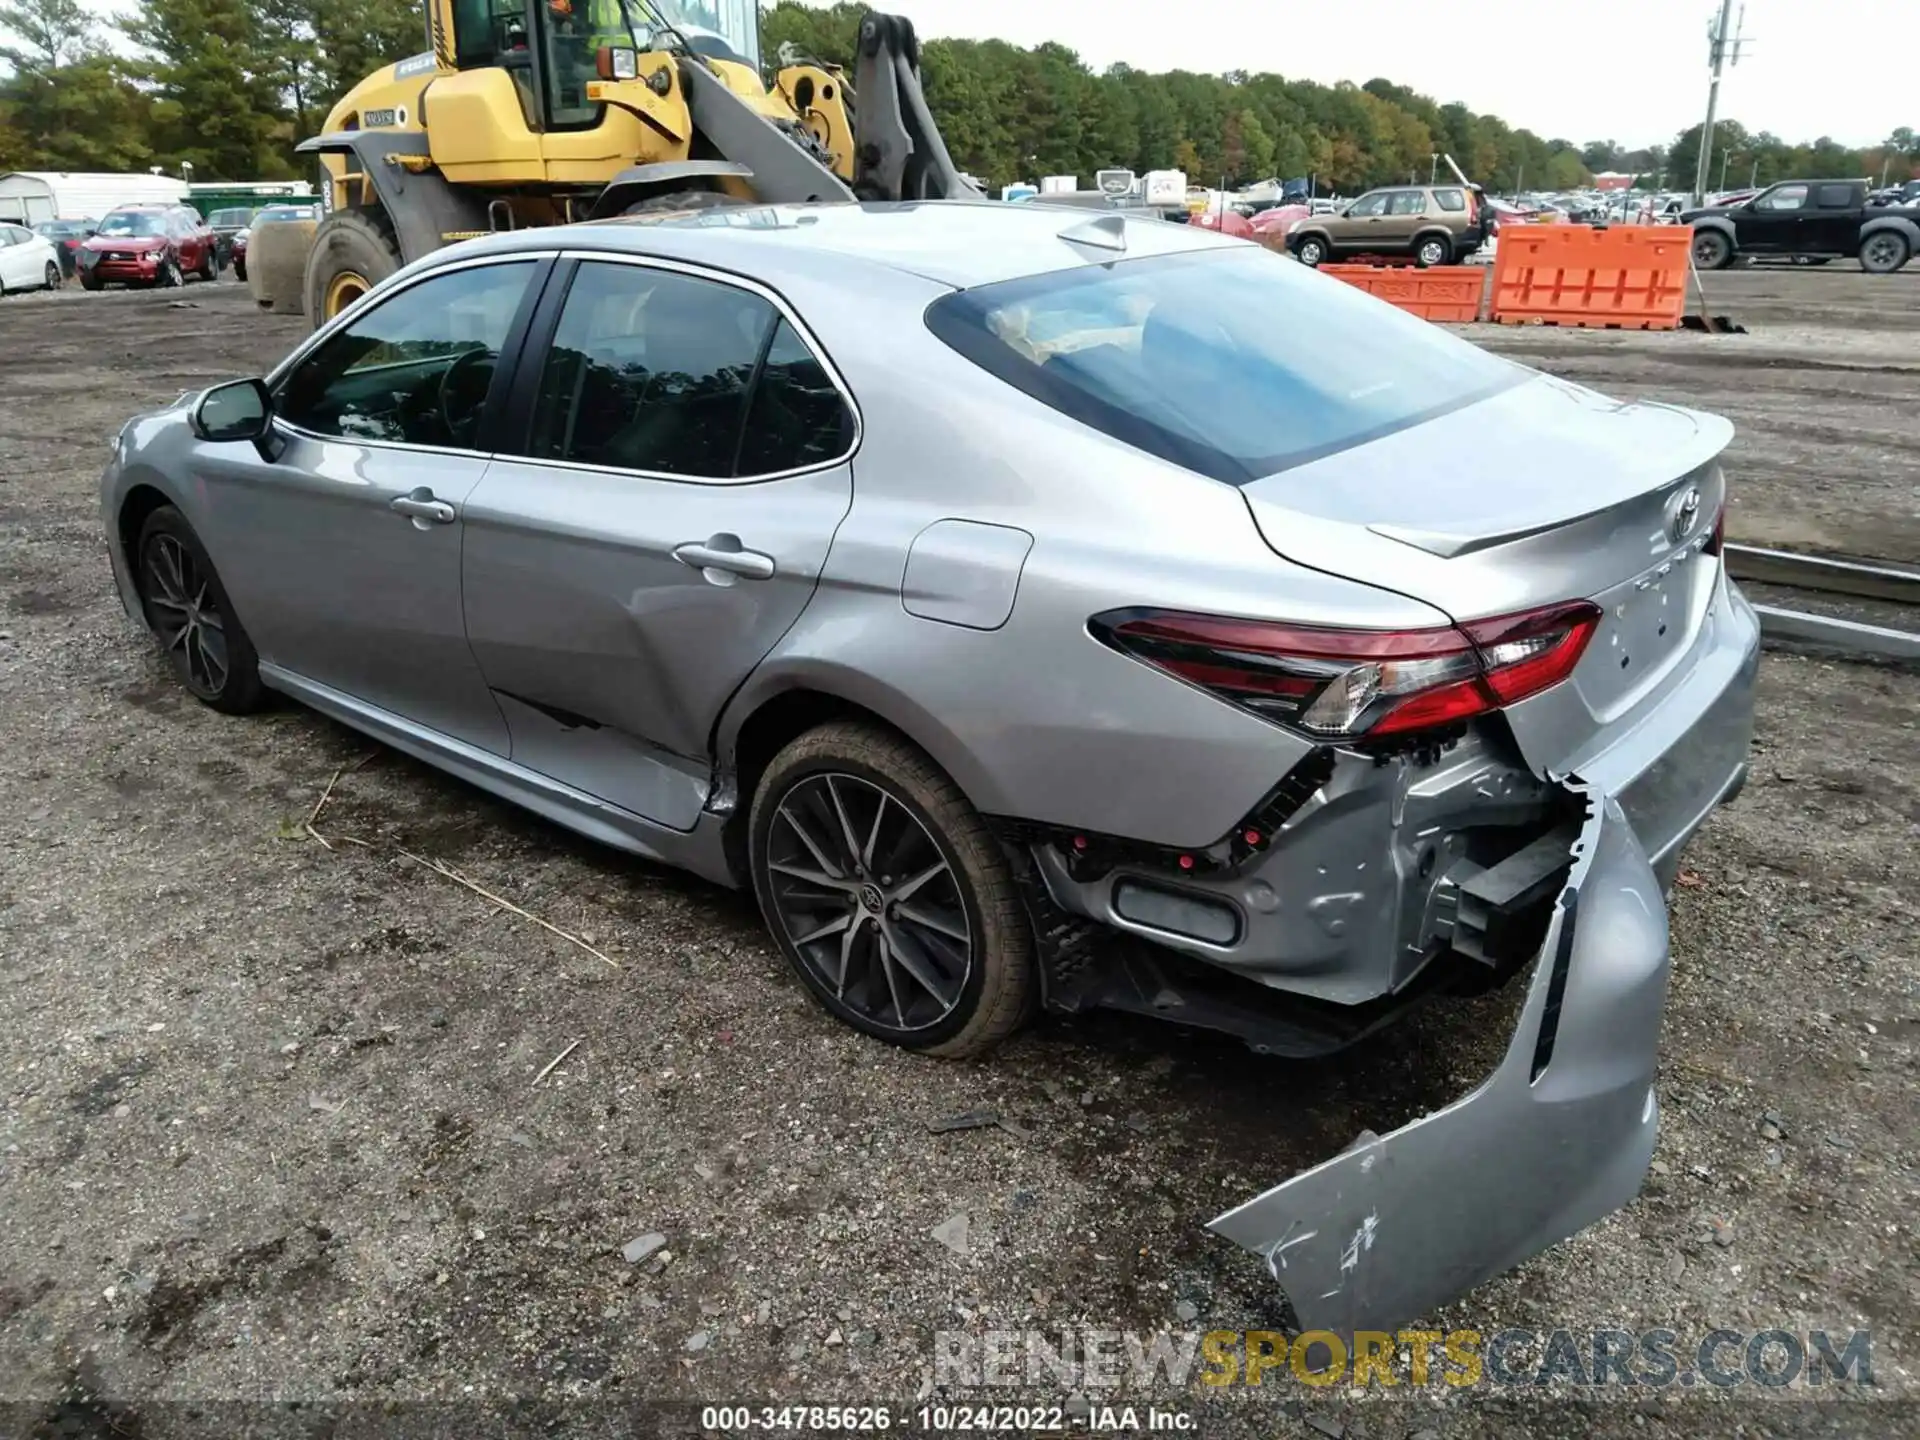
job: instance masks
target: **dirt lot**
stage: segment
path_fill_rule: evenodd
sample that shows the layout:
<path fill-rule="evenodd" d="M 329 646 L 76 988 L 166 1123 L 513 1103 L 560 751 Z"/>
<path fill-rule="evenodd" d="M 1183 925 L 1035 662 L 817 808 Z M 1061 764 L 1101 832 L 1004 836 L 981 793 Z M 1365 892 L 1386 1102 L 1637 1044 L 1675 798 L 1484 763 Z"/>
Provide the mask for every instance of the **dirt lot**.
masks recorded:
<path fill-rule="evenodd" d="M 126 415 L 214 378 L 266 368 L 302 326 L 257 315 L 232 283 L 169 296 L 59 296 L 0 305 L 0 1019 L 0 1392 L 0 1433 L 163 1436 L 194 1416 L 237 1433 L 233 1400 L 303 1400 L 305 1434 L 421 1399 L 453 1402 L 454 1433 L 508 1433 L 470 1407 L 516 1395 L 569 1403 L 551 1433 L 661 1429 L 664 1411 L 617 1423 L 602 1406 L 648 1400 L 906 1402 L 923 1393 L 937 1330 L 1079 1325 L 1137 1330 L 1266 1327 L 1280 1318 L 1259 1265 L 1200 1230 L 1203 1220 L 1371 1127 L 1384 1130 L 1460 1092 L 1499 1046 L 1484 1006 L 1454 1005 L 1333 1063 L 1288 1066 L 1171 1029 L 1114 1021 L 1040 1024 L 986 1066 L 925 1063 L 860 1040 L 809 1005 L 741 899 L 586 845 L 295 707 L 233 721 L 185 699 L 111 593 L 94 490 L 108 441 Z M 1914 1433 L 1916 1276 L 1920 676 L 1770 654 L 1752 785 L 1694 842 L 1674 905 L 1675 974 L 1662 1075 L 1666 1118 L 1655 1172 L 1632 1207 L 1435 1316 L 1437 1328 L 1647 1327 L 1874 1331 L 1872 1399 L 1850 1386 L 1820 1403 L 1691 1390 L 1592 1401 L 1517 1386 L 1358 1398 L 1292 1386 L 1160 1396 L 1210 1435 L 1529 1436 Z M 1920 560 L 1913 419 L 1920 382 L 1920 274 L 1880 281 L 1839 270 L 1717 276 L 1714 306 L 1753 328 L 1745 338 L 1490 331 L 1489 343 L 1624 396 L 1661 395 L 1735 417 L 1736 537 Z M 618 969 L 398 853 L 431 857 L 606 952 Z M 933 1135 L 928 1123 L 986 1105 L 1018 1125 Z M 671 1258 L 628 1264 L 624 1244 L 660 1232 Z M 964 1212 L 965 1255 L 930 1234 Z M 303 824 L 342 766 L 316 830 Z"/>

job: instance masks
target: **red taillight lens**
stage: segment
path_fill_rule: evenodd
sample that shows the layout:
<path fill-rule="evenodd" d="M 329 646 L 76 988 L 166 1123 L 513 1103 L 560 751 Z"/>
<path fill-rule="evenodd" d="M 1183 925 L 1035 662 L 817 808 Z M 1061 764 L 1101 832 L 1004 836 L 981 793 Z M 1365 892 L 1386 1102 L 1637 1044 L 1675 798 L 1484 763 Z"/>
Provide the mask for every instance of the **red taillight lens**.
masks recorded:
<path fill-rule="evenodd" d="M 1110 612 L 1091 621 L 1092 631 L 1115 648 L 1254 713 L 1315 736 L 1338 739 L 1404 734 L 1456 722 L 1520 701 L 1568 677 L 1601 618 L 1597 606 L 1581 601 L 1455 626 L 1399 631 L 1333 629 L 1158 611 Z"/>

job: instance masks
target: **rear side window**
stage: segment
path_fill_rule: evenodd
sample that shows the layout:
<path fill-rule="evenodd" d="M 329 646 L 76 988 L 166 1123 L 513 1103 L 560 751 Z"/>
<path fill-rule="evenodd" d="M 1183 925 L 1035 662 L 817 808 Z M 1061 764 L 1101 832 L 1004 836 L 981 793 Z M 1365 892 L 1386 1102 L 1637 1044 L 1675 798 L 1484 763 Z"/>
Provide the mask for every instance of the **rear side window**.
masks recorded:
<path fill-rule="evenodd" d="M 1242 484 L 1397 431 L 1519 384 L 1530 372 L 1346 285 L 1272 253 L 1248 247 L 1076 268 L 952 293 L 930 306 L 926 321 L 936 336 L 986 371 L 1063 414 L 1137 448 L 1227 483 Z"/>
<path fill-rule="evenodd" d="M 1464 192 L 1458 189 L 1437 189 L 1432 193 L 1440 209 L 1452 213 L 1464 212 L 1467 208 Z"/>
<path fill-rule="evenodd" d="M 1821 185 L 1816 192 L 1815 203 L 1817 207 L 1838 209 L 1849 208 L 1853 202 L 1853 190 L 1850 185 Z"/>
<path fill-rule="evenodd" d="M 741 476 L 765 475 L 833 461 L 849 452 L 853 439 L 853 417 L 823 366 L 783 318 L 773 337 L 754 387 L 736 471 Z"/>
<path fill-rule="evenodd" d="M 528 453 L 536 458 L 703 479 L 769 475 L 839 459 L 851 447 L 852 419 L 823 367 L 769 300 L 737 286 L 650 267 L 586 261 L 573 279 L 543 372 Z"/>
<path fill-rule="evenodd" d="M 1419 191 L 1400 191 L 1393 194 L 1390 201 L 1388 214 L 1399 216 L 1407 216 L 1423 214 L 1425 210 L 1425 194 Z"/>

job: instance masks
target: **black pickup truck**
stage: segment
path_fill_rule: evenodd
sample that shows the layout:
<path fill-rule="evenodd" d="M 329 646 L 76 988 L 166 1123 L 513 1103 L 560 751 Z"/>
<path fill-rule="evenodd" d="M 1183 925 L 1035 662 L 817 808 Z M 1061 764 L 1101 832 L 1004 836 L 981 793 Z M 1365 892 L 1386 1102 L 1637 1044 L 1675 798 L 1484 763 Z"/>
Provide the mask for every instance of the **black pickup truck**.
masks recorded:
<path fill-rule="evenodd" d="M 1868 183 L 1861 180 L 1806 180 L 1775 184 L 1743 204 L 1686 211 L 1678 219 L 1694 228 L 1693 259 L 1699 269 L 1721 269 L 1739 257 L 1780 257 L 1820 263 L 1833 258 L 1858 258 L 1862 269 L 1875 273 L 1893 273 L 1920 251 L 1920 206 L 1883 206 L 1868 203 Z"/>

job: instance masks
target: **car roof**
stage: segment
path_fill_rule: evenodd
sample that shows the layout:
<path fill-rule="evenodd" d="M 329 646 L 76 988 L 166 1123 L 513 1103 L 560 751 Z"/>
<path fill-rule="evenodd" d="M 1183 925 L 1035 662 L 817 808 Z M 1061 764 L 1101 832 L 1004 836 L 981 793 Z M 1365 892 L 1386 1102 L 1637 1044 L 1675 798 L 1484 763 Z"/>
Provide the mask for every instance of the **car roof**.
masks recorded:
<path fill-rule="evenodd" d="M 1113 248 L 1073 242 L 1063 236 L 1096 225 L 1123 236 L 1126 259 L 1247 244 L 1203 229 L 1115 211 L 1102 214 L 1032 202 L 934 201 L 724 207 L 659 221 L 635 217 L 513 232 L 462 246 L 463 256 L 481 249 L 504 252 L 560 246 L 659 256 L 735 266 L 747 274 L 782 268 L 782 257 L 804 252 L 809 261 L 843 262 L 851 271 L 870 266 L 906 272 L 960 289 L 1036 274 L 1121 259 Z"/>

